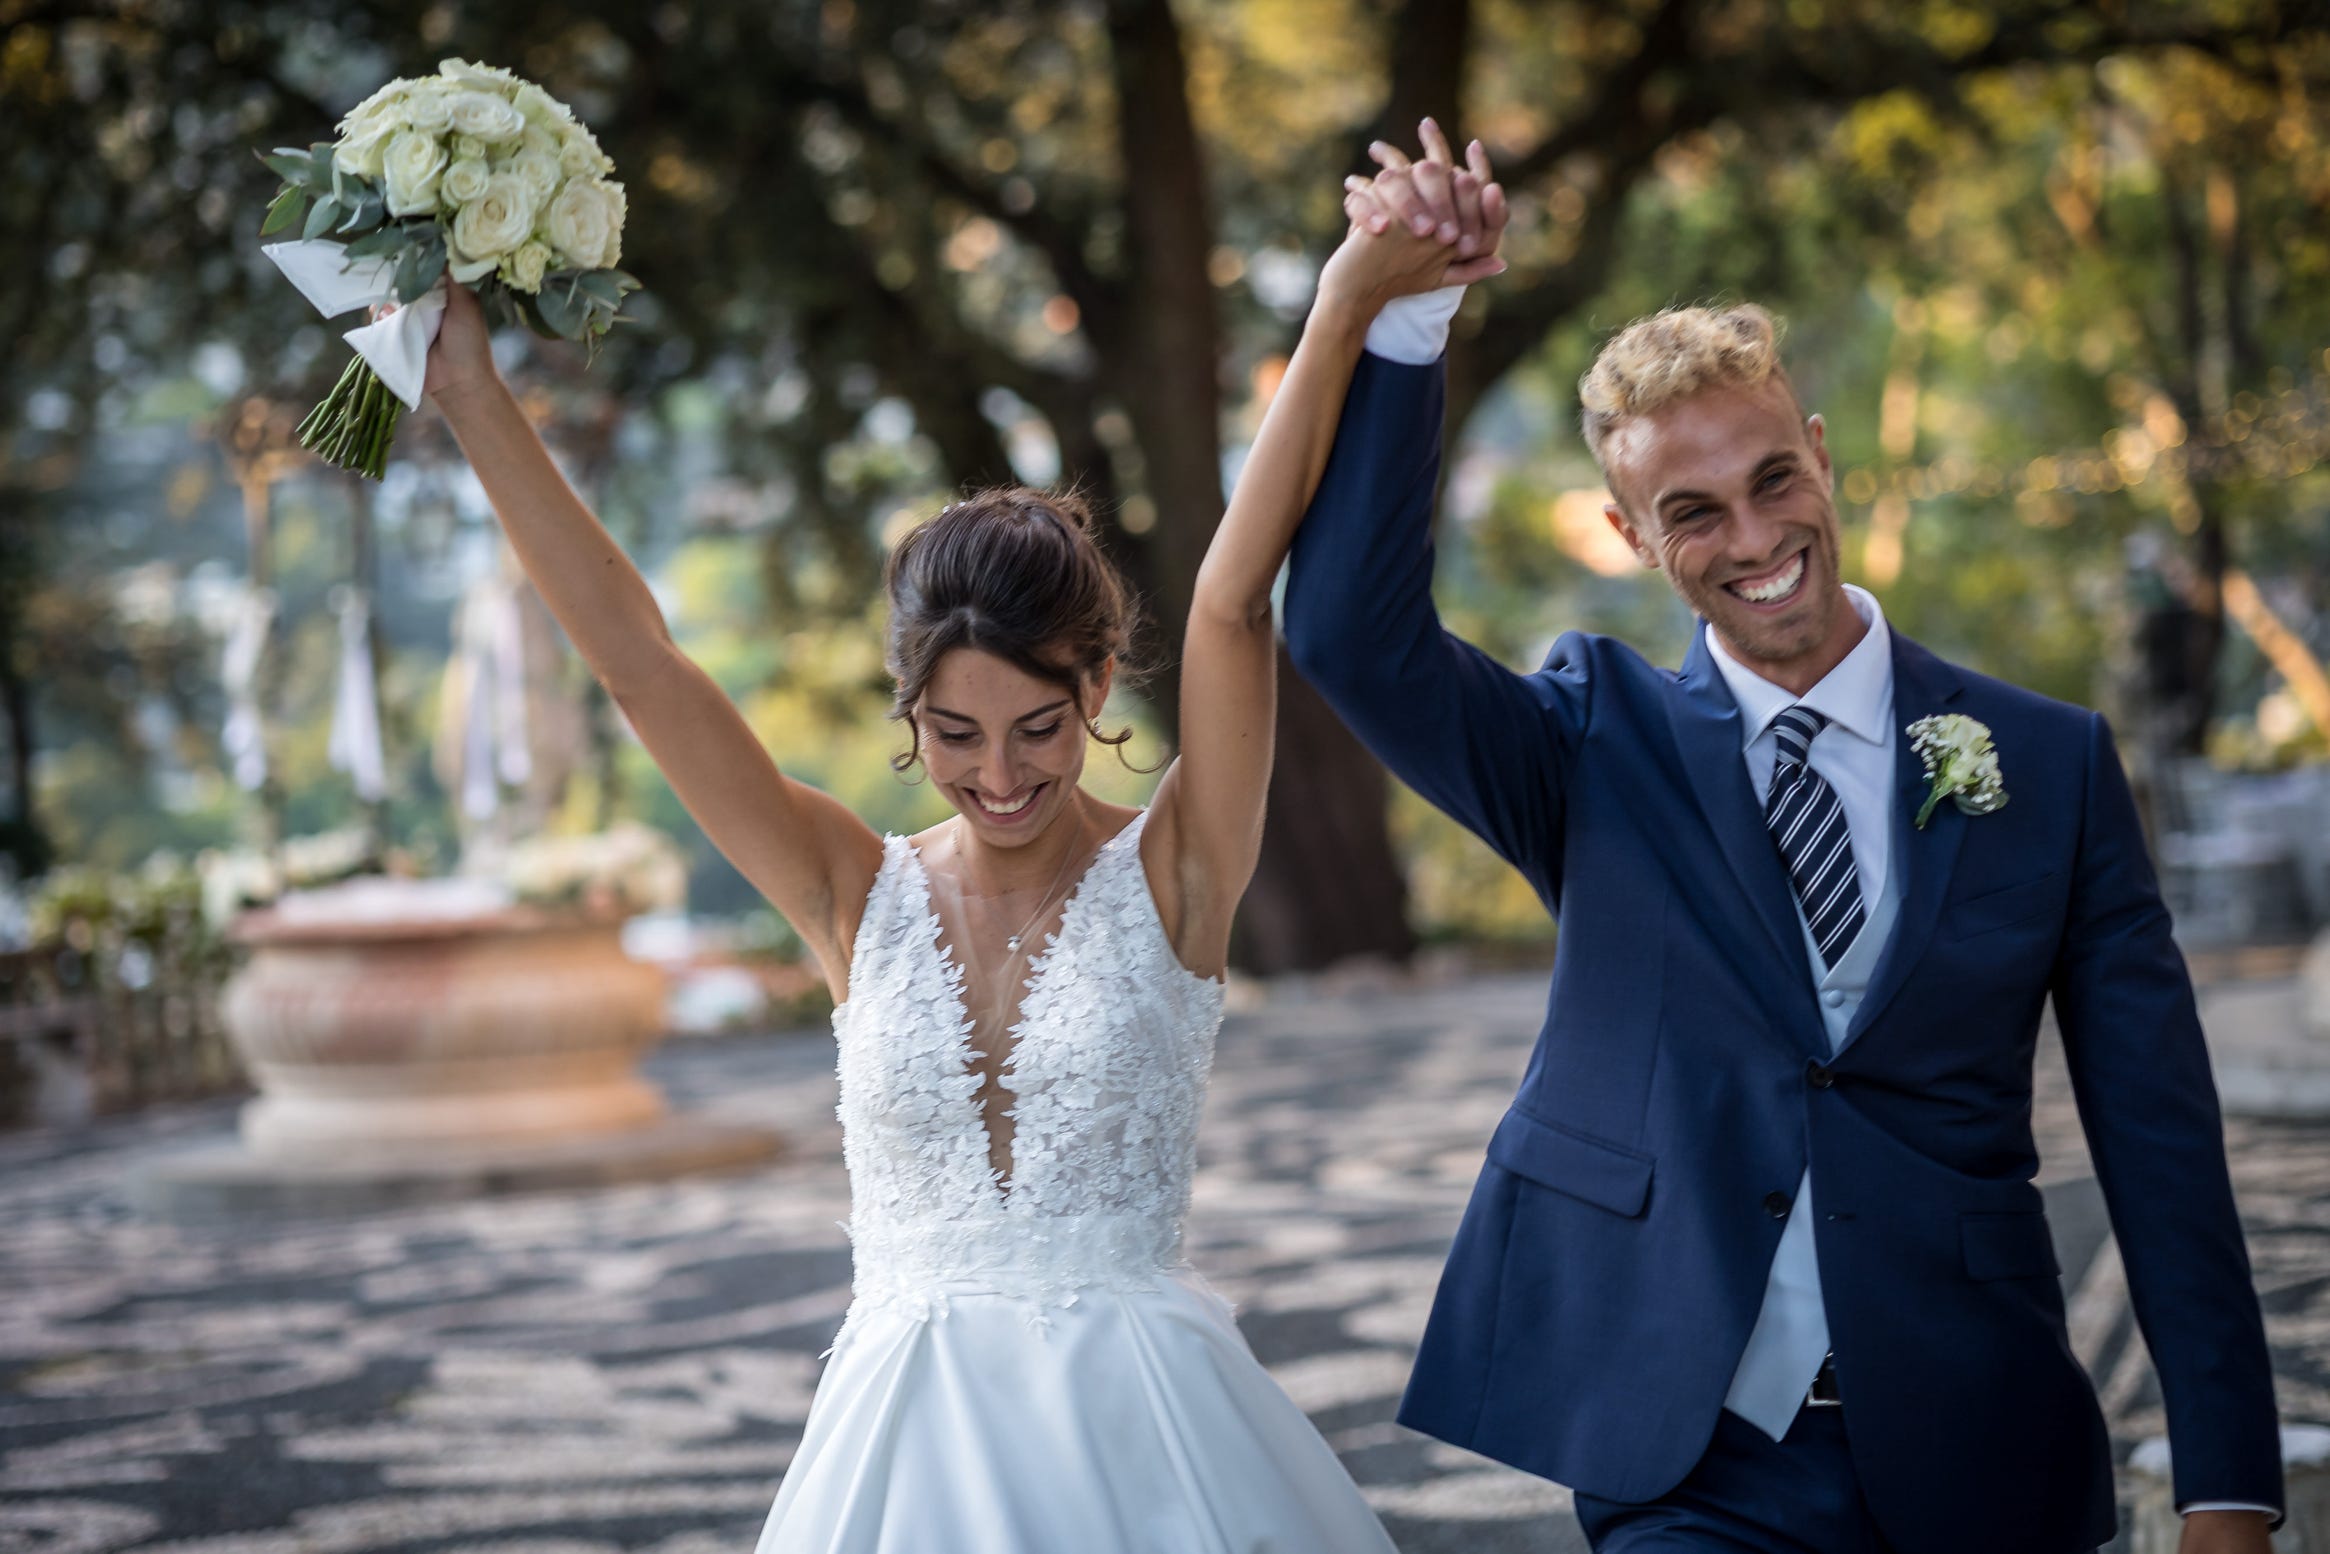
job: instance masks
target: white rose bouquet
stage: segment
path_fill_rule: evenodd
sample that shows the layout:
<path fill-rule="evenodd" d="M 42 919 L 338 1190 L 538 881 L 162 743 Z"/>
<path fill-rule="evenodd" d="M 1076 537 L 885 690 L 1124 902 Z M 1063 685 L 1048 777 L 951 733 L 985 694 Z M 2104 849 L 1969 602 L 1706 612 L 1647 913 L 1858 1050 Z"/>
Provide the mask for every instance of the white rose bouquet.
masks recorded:
<path fill-rule="evenodd" d="M 428 350 L 443 311 L 445 277 L 474 287 L 496 322 L 522 322 L 541 336 L 596 344 L 638 282 L 618 268 L 627 203 L 610 160 L 567 106 L 507 70 L 448 59 L 434 76 L 390 81 L 341 120 L 338 141 L 263 156 L 285 184 L 268 208 L 261 237 L 299 230 L 300 239 L 269 244 L 265 253 L 326 317 L 393 302 L 395 311 L 345 336 L 358 352 L 330 395 L 300 424 L 300 443 L 340 467 L 378 479 L 402 412 L 419 406 Z"/>

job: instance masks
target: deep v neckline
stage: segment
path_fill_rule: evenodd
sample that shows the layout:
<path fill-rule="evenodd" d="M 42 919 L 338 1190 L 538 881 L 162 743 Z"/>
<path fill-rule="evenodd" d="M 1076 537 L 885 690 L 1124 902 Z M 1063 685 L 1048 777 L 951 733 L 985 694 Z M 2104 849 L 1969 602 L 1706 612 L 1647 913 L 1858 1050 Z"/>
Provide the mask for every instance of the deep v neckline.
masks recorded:
<path fill-rule="evenodd" d="M 1147 817 L 1145 808 L 1099 844 L 1063 899 L 1057 922 L 1028 960 L 994 1071 L 996 1088 L 1009 1093 L 1011 1104 L 992 1114 L 979 1100 L 984 1080 L 965 1097 L 971 1127 L 985 1164 L 981 1177 L 1002 1202 L 1008 1203 L 1018 1194 L 1018 1129 L 1023 1093 L 1014 1085 L 1028 1034 L 1029 1006 L 1040 984 L 1049 978 L 1055 956 L 1071 942 L 1068 930 L 1087 889 L 1113 849 Z M 956 1020 L 952 1051 L 958 1073 L 980 1080 L 975 1040 L 977 1023 L 963 991 L 971 970 L 947 938 L 946 927 L 933 896 L 931 874 L 912 838 L 900 839 L 914 872 L 928 931 L 923 942 L 941 967 Z M 995 1163 L 997 1117 L 1011 1121 L 1013 1131 L 1003 1164 Z"/>

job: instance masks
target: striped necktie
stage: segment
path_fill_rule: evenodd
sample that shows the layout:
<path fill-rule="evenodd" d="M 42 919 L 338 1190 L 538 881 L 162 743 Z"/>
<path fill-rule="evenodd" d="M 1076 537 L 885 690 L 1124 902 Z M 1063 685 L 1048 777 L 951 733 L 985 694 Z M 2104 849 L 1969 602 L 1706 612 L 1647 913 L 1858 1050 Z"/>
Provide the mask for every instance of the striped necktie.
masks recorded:
<path fill-rule="evenodd" d="M 1777 744 L 1777 758 L 1766 806 L 1766 821 L 1791 877 L 1796 895 L 1824 966 L 1833 966 L 1859 932 L 1866 914 L 1843 807 L 1829 783 L 1808 764 L 1809 747 L 1828 721 L 1823 715 L 1798 703 L 1779 714 L 1772 725 Z"/>

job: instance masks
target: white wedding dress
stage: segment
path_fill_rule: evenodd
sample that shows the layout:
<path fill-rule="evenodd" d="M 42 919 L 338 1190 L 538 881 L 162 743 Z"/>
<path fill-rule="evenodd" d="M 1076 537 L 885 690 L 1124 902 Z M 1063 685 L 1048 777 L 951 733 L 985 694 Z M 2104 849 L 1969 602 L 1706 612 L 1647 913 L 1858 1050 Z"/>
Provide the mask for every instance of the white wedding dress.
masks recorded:
<path fill-rule="evenodd" d="M 853 1200 L 854 1296 L 757 1554 L 1385 1554 L 1394 1548 L 1322 1437 L 1251 1355 L 1224 1303 L 1190 1270 L 1180 1250 L 1200 1111 L 1223 990 L 1179 965 L 1148 889 L 1138 845 L 1145 813 L 1100 847 L 1027 974 L 1002 1080 L 1014 1097 L 1008 1179 L 993 1164 L 962 983 L 920 853 L 891 836 L 854 945 L 847 1003 L 835 1011 L 842 1119 Z"/>

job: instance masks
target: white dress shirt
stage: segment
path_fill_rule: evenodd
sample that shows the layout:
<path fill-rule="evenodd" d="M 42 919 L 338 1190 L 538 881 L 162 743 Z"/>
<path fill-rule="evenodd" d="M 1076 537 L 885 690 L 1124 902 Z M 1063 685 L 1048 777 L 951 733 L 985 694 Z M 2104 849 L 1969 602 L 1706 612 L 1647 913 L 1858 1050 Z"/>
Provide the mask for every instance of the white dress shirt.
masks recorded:
<path fill-rule="evenodd" d="M 1452 319 L 1464 296 L 1465 285 L 1451 285 L 1432 292 L 1400 296 L 1387 303 L 1373 320 L 1365 340 L 1366 352 L 1405 365 L 1426 365 L 1438 359 L 1445 351 Z"/>
<path fill-rule="evenodd" d="M 1766 800 L 1778 752 L 1772 722 L 1791 706 L 1802 705 L 1823 715 L 1829 723 L 1810 744 L 1807 761 L 1835 791 L 1845 816 L 1864 903 L 1874 903 L 1882 893 L 1888 875 L 1895 762 L 1892 659 L 1889 630 L 1875 597 L 1862 588 L 1847 584 L 1845 594 L 1867 627 L 1858 644 L 1821 680 L 1800 698 L 1741 664 L 1711 627 L 1707 639 L 1711 656 L 1739 708 L 1750 784 L 1760 806 Z"/>

